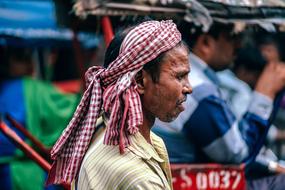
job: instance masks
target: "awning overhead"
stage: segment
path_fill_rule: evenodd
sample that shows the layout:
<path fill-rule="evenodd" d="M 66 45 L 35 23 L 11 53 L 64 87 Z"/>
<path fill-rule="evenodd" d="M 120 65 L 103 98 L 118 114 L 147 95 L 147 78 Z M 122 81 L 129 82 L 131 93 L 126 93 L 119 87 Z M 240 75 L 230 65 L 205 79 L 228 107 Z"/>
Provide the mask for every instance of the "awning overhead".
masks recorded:
<path fill-rule="evenodd" d="M 285 21 L 285 0 L 123 0 L 119 1 L 113 0 L 106 1 L 100 0 L 77 0 L 74 6 L 75 14 L 81 17 L 85 17 L 88 15 L 103 15 L 122 16 L 131 15 L 135 16 L 142 15 L 152 15 L 153 17 L 162 18 L 183 19 L 189 22 L 193 22 L 196 24 L 204 26 L 204 29 L 208 29 L 213 20 L 224 22 L 234 22 L 253 23 L 258 24 L 262 23 L 271 24 L 283 24 Z"/>
<path fill-rule="evenodd" d="M 0 45 L 25 46 L 27 45 L 32 46 L 71 46 L 71 41 L 73 37 L 73 33 L 70 29 L 61 27 L 58 26 L 56 18 L 54 2 L 51 0 L 12 0 L 0 0 Z M 88 47 L 97 46 L 98 42 L 98 38 L 94 35 L 87 33 L 79 33 L 78 37 L 80 41 L 84 47 Z"/>
<path fill-rule="evenodd" d="M 30 0 L 20 0 L 22 1 L 16 0 L 11 1 L 9 0 L 0 0 L 0 28 L 4 28 L 2 27 L 14 29 L 20 28 L 25 29 L 31 28 L 38 29 L 44 29 L 46 28 L 55 29 L 57 28 L 55 15 L 53 2 L 49 0 L 38 1 Z"/>

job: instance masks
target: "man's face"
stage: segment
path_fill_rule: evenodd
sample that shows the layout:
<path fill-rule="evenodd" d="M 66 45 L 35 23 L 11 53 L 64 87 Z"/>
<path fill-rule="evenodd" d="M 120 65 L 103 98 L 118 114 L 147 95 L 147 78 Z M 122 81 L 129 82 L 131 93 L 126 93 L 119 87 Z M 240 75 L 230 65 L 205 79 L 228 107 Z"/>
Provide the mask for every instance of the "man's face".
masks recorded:
<path fill-rule="evenodd" d="M 235 40 L 227 33 L 221 33 L 218 38 L 213 40 L 212 43 L 213 43 L 212 48 L 212 53 L 209 62 L 210 67 L 214 69 L 216 71 L 220 71 L 225 69 L 228 68 L 233 61 L 235 53 Z"/>
<path fill-rule="evenodd" d="M 187 50 L 183 47 L 178 46 L 174 48 L 166 53 L 162 61 L 160 66 L 160 70 L 159 81 L 155 82 L 154 83 L 148 73 L 146 74 L 145 81 L 145 89 L 144 93 L 142 97 L 142 102 L 144 113 L 153 115 L 154 117 L 158 117 L 161 121 L 169 122 L 175 119 L 184 109 L 182 104 L 186 99 L 186 95 L 192 92 L 192 88 L 191 87 L 188 79 L 188 75 L 190 71 L 190 67 L 188 61 L 188 54 Z"/>

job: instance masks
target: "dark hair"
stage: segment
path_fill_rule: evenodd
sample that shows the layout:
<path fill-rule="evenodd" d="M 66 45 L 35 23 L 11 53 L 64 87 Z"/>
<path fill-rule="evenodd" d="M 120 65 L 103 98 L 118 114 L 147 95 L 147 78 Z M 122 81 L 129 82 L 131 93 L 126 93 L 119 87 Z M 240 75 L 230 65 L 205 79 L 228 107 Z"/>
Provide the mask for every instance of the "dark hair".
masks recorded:
<path fill-rule="evenodd" d="M 183 41 L 185 41 L 191 50 L 194 47 L 197 42 L 198 38 L 203 34 L 207 34 L 211 36 L 215 39 L 218 39 L 219 37 L 222 33 L 229 34 L 229 38 L 233 33 L 234 25 L 230 23 L 228 24 L 226 24 L 218 22 L 214 22 L 211 26 L 208 32 L 203 32 L 201 26 L 197 26 L 193 23 L 191 23 L 184 21 L 185 22 L 181 22 L 178 26 L 179 31 L 181 32 Z"/>
<path fill-rule="evenodd" d="M 246 45 L 246 46 L 242 48 L 238 51 L 237 56 L 234 62 L 233 70 L 235 71 L 240 67 L 242 66 L 243 67 L 250 71 L 262 71 L 267 63 L 265 59 L 258 48 L 252 45 Z"/>
<path fill-rule="evenodd" d="M 16 47 L 0 47 L 0 59 L 2 62 L 2 64 L 0 64 L 0 80 L 3 80 L 11 77 L 10 69 L 11 67 L 11 61 L 13 60 L 20 61 L 18 62 L 25 65 L 29 68 L 32 64 L 32 55 L 33 49 L 28 48 Z"/>
<path fill-rule="evenodd" d="M 276 35 L 267 33 L 258 33 L 255 37 L 257 46 L 260 47 L 266 45 L 264 46 L 271 45 L 275 46 L 278 52 L 280 59 L 283 59 L 283 57 L 281 49 L 282 49 L 281 45 L 278 40 Z"/>
<path fill-rule="evenodd" d="M 277 40 L 275 35 L 273 34 L 261 32 L 259 33 L 257 33 L 255 37 L 256 41 L 256 43 L 258 46 L 265 45 L 273 44 L 274 45 L 275 45 L 278 49 L 280 45 Z"/>
<path fill-rule="evenodd" d="M 119 54 L 120 48 L 122 43 L 124 39 L 128 33 L 133 27 L 131 27 L 124 30 L 119 30 L 114 37 L 107 48 L 105 55 L 104 63 L 104 67 L 107 68 L 109 65 L 111 63 L 116 59 Z"/>
<path fill-rule="evenodd" d="M 8 62 L 10 60 L 8 59 L 13 59 L 21 61 L 24 63 L 29 63 L 32 59 L 32 55 L 33 49 L 25 48 L 10 47 L 6 49 L 6 54 Z"/>
<path fill-rule="evenodd" d="M 112 62 L 116 59 L 119 54 L 120 47 L 123 41 L 123 40 L 131 29 L 135 27 L 129 27 L 128 29 L 122 30 L 118 32 L 110 43 L 107 49 L 105 54 L 104 67 L 107 68 L 111 62 Z M 151 77 L 154 82 L 158 82 L 160 73 L 160 64 L 164 57 L 167 51 L 162 53 L 157 57 L 146 64 L 144 65 L 143 69 L 150 74 Z M 187 48 L 188 51 L 187 45 L 183 42 L 181 42 L 175 47 L 180 46 L 182 46 Z"/>

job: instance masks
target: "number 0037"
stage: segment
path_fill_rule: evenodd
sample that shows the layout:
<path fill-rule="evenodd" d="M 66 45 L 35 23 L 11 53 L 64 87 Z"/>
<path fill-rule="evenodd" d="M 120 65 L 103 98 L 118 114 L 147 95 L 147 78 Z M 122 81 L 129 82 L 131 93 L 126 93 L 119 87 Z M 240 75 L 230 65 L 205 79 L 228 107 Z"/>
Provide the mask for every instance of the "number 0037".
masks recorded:
<path fill-rule="evenodd" d="M 228 171 L 222 170 L 220 171 L 211 171 L 208 173 L 198 172 L 196 176 L 196 183 L 197 189 L 209 189 L 207 188 L 214 189 L 228 189 L 228 188 L 232 189 L 236 189 L 238 186 L 241 179 L 241 174 L 235 171 Z"/>

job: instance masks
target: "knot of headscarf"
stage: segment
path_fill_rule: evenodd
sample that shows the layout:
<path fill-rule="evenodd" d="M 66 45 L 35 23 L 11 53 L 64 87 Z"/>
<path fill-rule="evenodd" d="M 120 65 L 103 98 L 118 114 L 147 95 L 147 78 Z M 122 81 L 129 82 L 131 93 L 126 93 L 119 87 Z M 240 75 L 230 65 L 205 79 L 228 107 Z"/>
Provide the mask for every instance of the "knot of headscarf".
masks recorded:
<path fill-rule="evenodd" d="M 49 173 L 47 184 L 57 183 L 70 184 L 77 175 L 83 158 L 88 148 L 96 128 L 96 121 L 102 111 L 106 112 L 109 118 L 104 139 L 104 143 L 110 145 L 119 145 L 120 152 L 123 153 L 125 147 L 130 144 L 128 136 L 137 132 L 143 121 L 142 108 L 140 99 L 134 77 L 143 67 L 147 63 L 154 59 L 159 55 L 167 50 L 171 49 L 181 41 L 181 35 L 172 21 L 148 21 L 139 25 L 130 31 L 124 39 L 121 45 L 119 55 L 106 69 L 96 66 L 89 68 L 85 75 L 88 88 L 85 91 L 71 121 L 54 146 L 51 152 L 52 159 L 54 160 L 52 167 Z"/>

